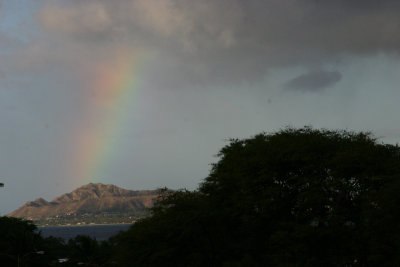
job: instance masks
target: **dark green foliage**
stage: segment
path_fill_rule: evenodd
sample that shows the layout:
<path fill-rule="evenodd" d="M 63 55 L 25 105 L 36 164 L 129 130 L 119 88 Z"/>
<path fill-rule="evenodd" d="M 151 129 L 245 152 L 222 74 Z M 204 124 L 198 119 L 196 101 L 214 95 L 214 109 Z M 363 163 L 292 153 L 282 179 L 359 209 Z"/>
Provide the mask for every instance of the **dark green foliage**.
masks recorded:
<path fill-rule="evenodd" d="M 67 245 L 60 239 L 52 237 L 43 238 L 37 230 L 36 226 L 30 221 L 20 219 L 11 217 L 0 217 L 0 266 L 78 266 L 118 266 L 109 260 L 114 251 L 114 247 L 111 243 L 107 242 L 98 243 L 96 240 L 86 236 L 78 236 L 74 239 L 69 240 Z M 59 262 L 59 259 L 69 259 L 65 262 Z"/>
<path fill-rule="evenodd" d="M 195 264 L 199 266 L 209 266 L 216 261 L 215 245 L 215 241 L 219 236 L 212 236 L 215 232 L 214 225 L 220 225 L 219 222 L 210 223 L 213 211 L 206 208 L 201 195 L 196 192 L 180 191 L 171 194 L 162 199 L 154 209 L 154 215 L 150 218 L 144 219 L 136 223 L 128 232 L 121 234 L 115 238 L 118 244 L 117 250 L 119 262 L 129 266 L 137 264 L 139 266 L 165 266 L 166 263 L 173 264 L 179 259 L 181 265 L 189 266 Z"/>
<path fill-rule="evenodd" d="M 213 167 L 209 175 L 195 192 L 182 191 L 166 194 L 154 208 L 152 217 L 142 220 L 131 227 L 129 231 L 116 237 L 117 250 L 116 261 L 127 266 L 159 266 L 163 265 L 184 266 L 249 266 L 253 265 L 268 266 L 353 266 L 400 265 L 400 233 L 398 205 L 400 201 L 399 191 L 400 187 L 400 149 L 396 146 L 379 144 L 367 133 L 355 133 L 343 131 L 316 130 L 307 127 L 300 129 L 286 129 L 274 134 L 260 134 L 247 140 L 233 140 L 219 152 L 219 160 Z"/>
<path fill-rule="evenodd" d="M 36 226 L 30 221 L 9 217 L 0 217 L 0 261 L 2 266 L 43 266 L 48 259 L 48 255 L 44 255 L 42 238 L 36 231 Z"/>
<path fill-rule="evenodd" d="M 79 265 L 84 266 L 114 266 L 109 260 L 113 251 L 113 247 L 109 243 L 105 241 L 100 243 L 88 236 L 79 235 L 73 239 L 69 240 L 66 248 L 68 261 L 64 266 L 75 266 Z"/>
<path fill-rule="evenodd" d="M 260 249 L 257 260 L 275 264 L 281 263 L 320 266 L 348 264 L 366 262 L 368 248 L 364 247 L 367 236 L 369 218 L 364 216 L 366 211 L 376 210 L 371 204 L 378 201 L 375 197 L 382 194 L 383 186 L 390 184 L 392 179 L 398 179 L 400 163 L 398 147 L 377 144 L 368 134 L 330 131 L 321 131 L 306 128 L 298 130 L 289 129 L 273 135 L 262 134 L 247 140 L 235 140 L 221 151 L 220 159 L 200 189 L 204 193 L 221 209 L 230 210 L 230 214 L 235 214 L 233 219 L 241 222 L 240 228 L 245 234 L 247 241 Z"/>

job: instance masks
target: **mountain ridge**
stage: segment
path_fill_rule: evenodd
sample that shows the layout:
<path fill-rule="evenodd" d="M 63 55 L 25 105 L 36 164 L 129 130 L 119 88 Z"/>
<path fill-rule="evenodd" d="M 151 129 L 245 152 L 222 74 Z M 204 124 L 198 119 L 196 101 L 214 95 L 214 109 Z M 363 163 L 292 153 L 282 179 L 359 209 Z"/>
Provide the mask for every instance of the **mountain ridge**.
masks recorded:
<path fill-rule="evenodd" d="M 110 214 L 120 219 L 122 217 L 136 218 L 141 217 L 148 212 L 149 208 L 151 208 L 159 194 L 159 190 L 139 190 L 135 191 L 121 188 L 111 184 L 89 183 L 78 188 L 68 193 L 55 197 L 51 202 L 39 197 L 33 201 L 29 201 L 19 208 L 6 215 L 9 216 L 27 219 L 42 223 L 54 221 L 59 221 L 59 218 L 64 218 L 67 222 L 70 218 L 77 222 L 81 221 L 85 218 L 90 218 L 95 217 L 99 218 L 106 215 L 110 217 Z"/>

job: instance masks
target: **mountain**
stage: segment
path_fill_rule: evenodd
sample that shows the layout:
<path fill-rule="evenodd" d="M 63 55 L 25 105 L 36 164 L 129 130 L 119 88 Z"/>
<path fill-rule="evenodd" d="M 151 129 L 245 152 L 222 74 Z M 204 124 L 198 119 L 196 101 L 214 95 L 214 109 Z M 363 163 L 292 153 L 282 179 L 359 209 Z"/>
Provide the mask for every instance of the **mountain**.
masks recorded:
<path fill-rule="evenodd" d="M 98 223 L 114 223 L 118 222 L 131 221 L 137 218 L 142 217 L 148 213 L 148 209 L 153 206 L 155 200 L 159 194 L 159 190 L 148 190 L 134 191 L 128 190 L 112 185 L 107 185 L 99 183 L 90 183 L 79 188 L 69 193 L 67 193 L 55 198 L 49 202 L 42 198 L 37 199 L 26 203 L 16 210 L 6 215 L 16 217 L 32 220 L 40 224 L 75 224 Z"/>

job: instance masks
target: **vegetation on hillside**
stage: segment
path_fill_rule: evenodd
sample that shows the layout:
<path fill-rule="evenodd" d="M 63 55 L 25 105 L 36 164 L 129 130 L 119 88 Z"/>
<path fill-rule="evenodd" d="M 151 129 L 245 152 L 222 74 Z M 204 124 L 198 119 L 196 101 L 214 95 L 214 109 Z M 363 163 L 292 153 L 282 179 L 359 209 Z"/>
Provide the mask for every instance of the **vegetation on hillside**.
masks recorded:
<path fill-rule="evenodd" d="M 68 243 L 67 255 L 72 261 L 93 265 L 144 266 L 366 266 L 400 266 L 400 229 L 398 223 L 400 219 L 400 147 L 379 143 L 371 134 L 342 131 L 316 130 L 306 127 L 301 129 L 285 129 L 273 134 L 263 133 L 244 140 L 234 139 L 220 151 L 218 162 L 214 164 L 209 175 L 195 191 L 166 191 L 152 209 L 152 215 L 135 223 L 128 231 L 120 234 L 101 244 L 82 238 Z M 29 253 L 33 249 L 25 250 L 21 253 Z"/>
<path fill-rule="evenodd" d="M 118 213 L 120 212 L 110 213 L 105 212 L 97 213 L 71 214 L 59 215 L 38 220 L 33 220 L 34 223 L 39 226 L 57 226 L 80 225 L 90 225 L 97 224 L 95 225 L 108 224 L 132 224 L 137 220 L 141 218 L 147 217 L 151 214 L 147 209 L 142 211 L 136 211 L 129 213 Z"/>

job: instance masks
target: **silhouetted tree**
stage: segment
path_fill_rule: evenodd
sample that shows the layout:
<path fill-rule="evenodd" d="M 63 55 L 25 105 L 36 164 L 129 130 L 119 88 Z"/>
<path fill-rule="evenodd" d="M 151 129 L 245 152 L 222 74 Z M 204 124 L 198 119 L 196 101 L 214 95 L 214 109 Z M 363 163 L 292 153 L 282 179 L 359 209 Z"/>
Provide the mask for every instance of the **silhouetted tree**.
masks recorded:
<path fill-rule="evenodd" d="M 152 210 L 152 217 L 142 220 L 131 227 L 129 231 L 116 237 L 117 250 L 116 259 L 122 265 L 158 265 L 193 266 L 210 265 L 245 266 L 258 265 L 281 266 L 350 266 L 399 265 L 400 233 L 398 204 L 400 204 L 400 150 L 398 146 L 380 144 L 369 133 L 356 133 L 345 131 L 316 130 L 309 127 L 299 129 L 287 129 L 271 134 L 264 133 L 245 140 L 231 140 L 230 144 L 220 150 L 218 162 L 196 192 L 181 191 L 166 194 Z"/>
<path fill-rule="evenodd" d="M 85 235 L 77 235 L 74 239 L 70 239 L 67 244 L 66 248 L 68 261 L 64 264 L 70 266 L 75 266 L 79 265 L 84 266 L 116 266 L 109 260 L 113 251 L 113 246 L 109 242 L 105 241 L 101 242 L 97 242 L 97 240 Z"/>
<path fill-rule="evenodd" d="M 40 235 L 36 230 L 36 226 L 30 221 L 9 217 L 0 217 L 0 261 L 2 266 L 40 266 L 46 263 L 46 259 L 44 257 L 44 252 L 42 249 L 42 239 Z"/>

